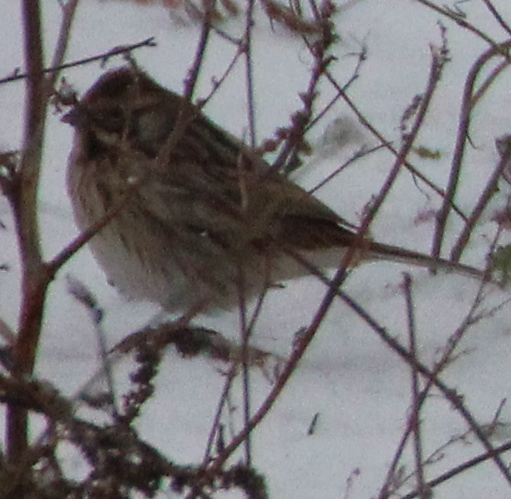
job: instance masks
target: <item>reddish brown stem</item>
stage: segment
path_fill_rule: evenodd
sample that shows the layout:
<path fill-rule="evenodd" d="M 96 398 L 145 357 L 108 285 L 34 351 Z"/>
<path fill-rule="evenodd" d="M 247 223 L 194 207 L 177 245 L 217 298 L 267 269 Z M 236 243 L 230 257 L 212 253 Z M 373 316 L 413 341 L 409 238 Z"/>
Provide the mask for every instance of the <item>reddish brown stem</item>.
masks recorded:
<path fill-rule="evenodd" d="M 46 282 L 40 247 L 39 231 L 37 219 L 37 189 L 41 159 L 44 128 L 45 105 L 44 79 L 42 74 L 43 62 L 39 1 L 35 0 L 24 0 L 22 6 L 25 58 L 28 74 L 26 93 L 25 127 L 22 154 L 19 172 L 15 182 L 15 192 L 11 199 L 14 213 L 23 272 L 22 279 L 22 301 L 19 320 L 19 332 L 14 351 L 13 375 L 20 378 L 31 374 L 34 366 L 35 352 L 37 347 L 41 326 Z M 27 414 L 25 410 L 14 406 L 9 406 L 7 417 L 7 453 L 10 463 L 18 466 L 26 451 L 28 439 L 27 430 Z"/>

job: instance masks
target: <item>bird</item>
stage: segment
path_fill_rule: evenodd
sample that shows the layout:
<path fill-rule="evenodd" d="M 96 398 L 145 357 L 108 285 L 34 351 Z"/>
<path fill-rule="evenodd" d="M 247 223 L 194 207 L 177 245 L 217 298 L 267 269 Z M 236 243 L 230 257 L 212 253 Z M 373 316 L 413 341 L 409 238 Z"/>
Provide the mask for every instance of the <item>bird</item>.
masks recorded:
<path fill-rule="evenodd" d="M 168 312 L 183 313 L 195 309 L 205 313 L 234 309 L 242 299 L 251 299 L 289 280 L 311 274 L 311 266 L 302 264 L 305 258 L 315 269 L 336 269 L 347 249 L 356 245 L 356 263 L 374 260 L 396 261 L 423 267 L 443 268 L 481 278 L 482 270 L 360 237 L 355 229 L 324 203 L 277 171 L 256 151 L 217 125 L 189 100 L 159 84 L 144 71 L 132 64 L 106 71 L 62 119 L 75 129 L 67 171 L 67 187 L 77 227 L 83 232 L 115 210 L 117 214 L 88 242 L 93 254 L 110 282 L 130 299 L 155 302 Z"/>

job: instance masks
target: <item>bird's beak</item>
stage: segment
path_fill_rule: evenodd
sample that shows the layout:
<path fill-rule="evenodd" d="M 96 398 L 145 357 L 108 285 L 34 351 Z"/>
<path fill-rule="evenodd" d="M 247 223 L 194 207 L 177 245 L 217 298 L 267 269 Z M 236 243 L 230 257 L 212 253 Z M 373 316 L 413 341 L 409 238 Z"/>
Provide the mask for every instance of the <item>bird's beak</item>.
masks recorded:
<path fill-rule="evenodd" d="M 61 121 L 70 125 L 74 127 L 79 127 L 84 121 L 84 113 L 80 108 L 78 104 L 73 107 L 71 111 L 70 111 L 61 118 Z"/>

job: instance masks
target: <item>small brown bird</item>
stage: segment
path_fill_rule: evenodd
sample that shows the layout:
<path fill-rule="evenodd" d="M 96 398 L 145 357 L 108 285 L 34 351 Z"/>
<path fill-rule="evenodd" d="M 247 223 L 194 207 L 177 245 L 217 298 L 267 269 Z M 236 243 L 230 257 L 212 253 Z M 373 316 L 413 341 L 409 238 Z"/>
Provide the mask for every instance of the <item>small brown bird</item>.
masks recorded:
<path fill-rule="evenodd" d="M 130 66 L 111 71 L 103 75 L 64 119 L 76 128 L 68 170 L 68 187 L 78 227 L 83 231 L 102 218 L 111 209 L 120 208 L 116 216 L 90 242 L 92 251 L 112 283 L 130 298 L 150 300 L 173 312 L 184 312 L 199 308 L 204 311 L 237 306 L 240 291 L 250 298 L 273 284 L 310 273 L 293 255 L 301 255 L 320 268 L 335 268 L 340 264 L 344 250 L 357 242 L 357 236 L 338 215 L 310 194 L 273 170 L 257 153 L 217 126 L 184 98 L 162 87 L 140 70 Z M 394 260 L 427 267 L 435 265 L 479 277 L 483 274 L 475 269 L 443 260 L 436 261 L 426 255 L 364 239 L 356 258 Z"/>

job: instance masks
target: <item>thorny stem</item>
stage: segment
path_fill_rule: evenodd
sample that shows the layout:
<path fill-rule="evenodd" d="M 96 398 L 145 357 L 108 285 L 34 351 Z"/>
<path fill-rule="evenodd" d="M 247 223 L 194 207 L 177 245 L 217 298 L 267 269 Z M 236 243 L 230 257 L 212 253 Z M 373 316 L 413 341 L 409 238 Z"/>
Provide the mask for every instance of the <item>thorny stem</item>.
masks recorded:
<path fill-rule="evenodd" d="M 324 24 L 323 36 L 318 40 L 313 43 L 308 40 L 306 36 L 303 37 L 306 45 L 313 58 L 314 62 L 307 90 L 300 95 L 303 106 L 299 112 L 296 112 L 292 118 L 292 125 L 289 131 L 287 139 L 273 165 L 272 169 L 276 171 L 282 171 L 288 175 L 299 166 L 299 154 L 304 144 L 304 135 L 313 124 L 312 116 L 313 112 L 313 106 L 316 100 L 317 94 L 317 88 L 321 79 L 326 75 L 328 68 L 335 58 L 327 53 L 333 43 L 334 37 L 330 31 L 327 21 L 332 12 L 321 13 L 313 1 L 311 2 L 317 23 L 322 27 Z"/>

